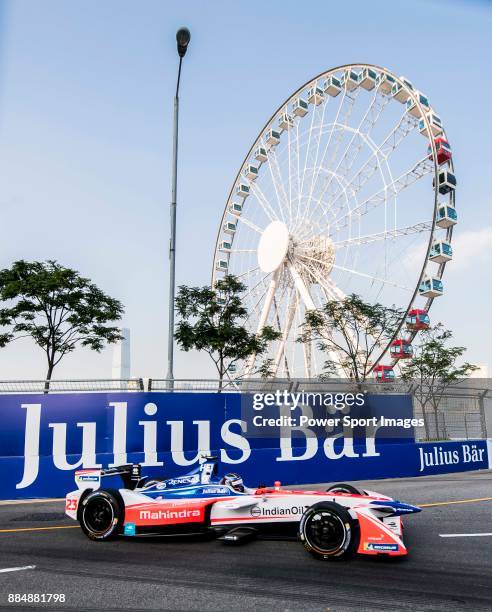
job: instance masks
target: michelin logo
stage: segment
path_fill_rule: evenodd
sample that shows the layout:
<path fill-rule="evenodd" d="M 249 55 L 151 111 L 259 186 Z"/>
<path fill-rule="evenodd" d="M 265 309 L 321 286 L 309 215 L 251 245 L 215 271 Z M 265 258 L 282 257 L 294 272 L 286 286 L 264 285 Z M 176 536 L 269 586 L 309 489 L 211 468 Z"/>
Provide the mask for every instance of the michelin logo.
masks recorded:
<path fill-rule="evenodd" d="M 77 477 L 77 481 L 80 482 L 98 482 L 99 480 L 99 476 L 94 474 L 91 475 L 89 474 L 85 475 L 78 475 Z"/>
<path fill-rule="evenodd" d="M 395 552 L 399 550 L 399 544 L 386 544 L 368 543 L 364 543 L 364 550 L 368 551 L 391 552 Z"/>

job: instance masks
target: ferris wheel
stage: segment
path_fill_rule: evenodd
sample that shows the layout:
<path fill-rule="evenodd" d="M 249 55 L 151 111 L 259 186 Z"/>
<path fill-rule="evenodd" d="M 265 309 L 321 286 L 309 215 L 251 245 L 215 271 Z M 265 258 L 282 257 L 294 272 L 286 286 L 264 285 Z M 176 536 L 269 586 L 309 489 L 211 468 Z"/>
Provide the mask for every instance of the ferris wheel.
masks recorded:
<path fill-rule="evenodd" d="M 354 64 L 331 69 L 306 82 L 273 113 L 246 154 L 230 190 L 218 231 L 214 257 L 212 284 L 225 275 L 235 275 L 246 287 L 242 301 L 248 311 L 247 325 L 250 331 L 260 332 L 267 324 L 280 332 L 280 338 L 268 348 L 276 377 L 313 377 L 320 374 L 325 359 L 313 344 L 296 342 L 307 311 L 355 293 L 368 302 L 401 307 L 405 313 L 393 338 L 378 347 L 371 368 L 379 381 L 394 379 L 393 366 L 412 353 L 412 339 L 418 331 L 429 326 L 428 312 L 434 299 L 444 293 L 442 278 L 446 264 L 452 259 L 451 238 L 457 219 L 455 207 L 456 182 L 451 150 L 442 122 L 426 96 L 407 79 L 375 65 Z M 254 358 L 244 368 L 254 373 Z M 330 357 L 339 364 L 343 358 L 335 353 Z"/>

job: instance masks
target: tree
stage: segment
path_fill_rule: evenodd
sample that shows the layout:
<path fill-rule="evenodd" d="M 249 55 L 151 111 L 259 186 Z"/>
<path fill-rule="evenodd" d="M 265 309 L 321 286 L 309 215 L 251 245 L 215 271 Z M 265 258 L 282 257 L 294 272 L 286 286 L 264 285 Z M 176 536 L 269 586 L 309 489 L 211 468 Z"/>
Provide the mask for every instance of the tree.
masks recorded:
<path fill-rule="evenodd" d="M 340 369 L 348 377 L 358 383 L 364 381 L 372 369 L 374 358 L 381 347 L 385 347 L 395 334 L 404 314 L 402 310 L 395 307 L 386 307 L 379 303 L 372 304 L 364 302 L 361 297 L 353 294 L 340 301 L 330 300 L 320 309 L 307 311 L 299 342 L 316 342 L 319 349 L 329 355 L 325 363 L 323 377 L 341 375 Z"/>
<path fill-rule="evenodd" d="M 185 352 L 193 349 L 207 352 L 215 364 L 219 377 L 219 391 L 221 391 L 226 373 L 234 369 L 237 363 L 265 353 L 269 342 L 280 337 L 280 333 L 266 325 L 259 334 L 249 333 L 244 324 L 248 314 L 242 303 L 241 295 L 247 288 L 232 274 L 216 282 L 215 287 L 194 287 L 180 286 L 176 300 L 177 313 L 180 318 L 176 327 L 175 339 Z M 271 364 L 268 359 L 260 368 L 261 375 L 265 376 Z"/>
<path fill-rule="evenodd" d="M 438 407 L 447 388 L 460 380 L 469 376 L 477 367 L 467 362 L 457 367 L 456 362 L 466 352 L 466 347 L 450 347 L 446 345 L 452 337 L 452 332 L 439 323 L 434 326 L 420 332 L 419 337 L 420 341 L 414 348 L 414 356 L 403 365 L 402 379 L 413 385 L 414 394 L 419 402 L 423 413 L 426 436 L 430 437 L 429 426 L 426 413 L 428 407 L 432 408 L 436 436 L 439 436 Z"/>
<path fill-rule="evenodd" d="M 46 392 L 55 367 L 65 355 L 75 350 L 77 345 L 87 346 L 98 352 L 103 348 L 105 343 L 114 343 L 122 338 L 119 328 L 107 324 L 122 318 L 123 308 L 121 303 L 103 293 L 97 286 L 74 270 L 63 266 L 52 260 L 44 262 L 28 262 L 21 260 L 15 262 L 11 267 L 0 271 L 0 300 L 4 303 L 0 309 L 0 326 L 5 329 L 0 335 L 1 348 L 14 340 L 29 336 L 45 353 L 48 364 L 45 387 Z"/>

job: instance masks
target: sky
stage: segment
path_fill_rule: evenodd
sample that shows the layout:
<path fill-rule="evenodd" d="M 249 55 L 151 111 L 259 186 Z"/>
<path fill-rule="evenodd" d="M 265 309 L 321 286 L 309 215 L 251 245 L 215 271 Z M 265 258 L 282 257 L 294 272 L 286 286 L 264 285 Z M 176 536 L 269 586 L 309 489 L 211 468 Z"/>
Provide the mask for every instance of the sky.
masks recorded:
<path fill-rule="evenodd" d="M 428 95 L 443 121 L 453 147 L 458 186 L 456 202 L 459 216 L 454 242 L 455 259 L 445 273 L 446 294 L 433 304 L 431 316 L 453 330 L 456 343 L 468 347 L 468 361 L 492 364 L 490 322 L 492 243 L 490 148 L 492 83 L 487 59 L 492 56 L 492 3 L 469 1 L 418 1 L 330 2 L 181 0 L 177 2 L 113 0 L 0 0 L 0 205 L 2 212 L 1 269 L 18 259 L 39 260 L 54 259 L 81 272 L 125 305 L 124 325 L 132 330 L 132 376 L 163 378 L 166 371 L 169 214 L 173 100 L 177 67 L 175 31 L 185 24 L 193 36 L 183 67 L 181 87 L 177 256 L 177 284 L 204 285 L 210 282 L 215 237 L 227 195 L 242 160 L 266 119 L 297 88 L 318 73 L 341 64 L 361 62 L 379 64 L 405 76 Z M 0 350 L 0 379 L 43 378 L 46 368 L 42 351 L 26 339 Z M 80 348 L 57 367 L 55 378 L 110 378 L 112 348 L 97 354 Z M 214 375 L 206 356 L 176 351 L 175 376 L 183 379 Z"/>

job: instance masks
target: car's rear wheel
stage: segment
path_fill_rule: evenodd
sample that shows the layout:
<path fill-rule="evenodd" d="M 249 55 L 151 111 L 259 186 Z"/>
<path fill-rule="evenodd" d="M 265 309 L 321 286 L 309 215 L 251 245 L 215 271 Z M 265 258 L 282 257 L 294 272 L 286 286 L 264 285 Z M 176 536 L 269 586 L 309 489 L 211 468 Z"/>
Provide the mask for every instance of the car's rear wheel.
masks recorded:
<path fill-rule="evenodd" d="M 316 558 L 327 560 L 340 560 L 348 558 L 353 555 L 357 546 L 358 534 L 357 523 L 343 506 L 332 502 L 320 502 L 312 506 L 305 511 L 301 519 L 299 529 L 299 536 L 305 547 Z"/>
<path fill-rule="evenodd" d="M 81 527 L 83 531 L 90 539 L 99 541 L 108 540 L 114 537 L 120 533 L 123 520 L 123 513 L 122 506 L 116 496 L 112 493 L 108 491 L 96 491 L 85 497 L 82 503 L 82 508 L 79 517 Z"/>
<path fill-rule="evenodd" d="M 345 483 L 338 483 L 333 485 L 326 490 L 326 492 L 333 493 L 345 493 L 361 495 L 365 495 L 364 491 L 358 489 L 352 485 Z"/>

